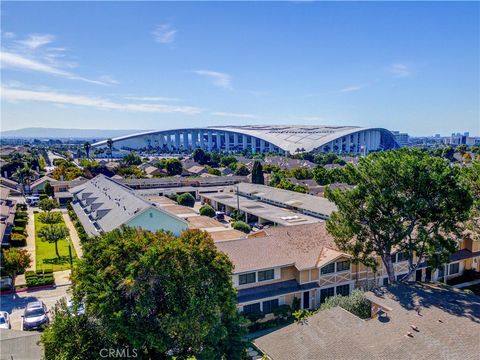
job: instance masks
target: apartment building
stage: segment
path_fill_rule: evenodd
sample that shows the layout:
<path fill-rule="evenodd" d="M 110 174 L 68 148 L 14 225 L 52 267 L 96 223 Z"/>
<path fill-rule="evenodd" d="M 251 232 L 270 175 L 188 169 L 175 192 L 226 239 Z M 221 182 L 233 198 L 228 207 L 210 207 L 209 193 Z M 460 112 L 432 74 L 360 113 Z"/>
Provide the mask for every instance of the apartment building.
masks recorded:
<path fill-rule="evenodd" d="M 234 265 L 233 283 L 238 292 L 237 297 L 239 310 L 245 314 L 260 312 L 269 314 L 277 307 L 284 304 L 292 305 L 295 297 L 299 299 L 301 309 L 315 309 L 328 297 L 336 295 L 349 295 L 352 290 L 358 287 L 366 289 L 387 284 L 388 280 L 386 270 L 380 266 L 376 273 L 363 265 L 351 264 L 351 256 L 338 250 L 326 229 L 324 222 L 286 227 L 274 227 L 249 236 L 246 238 L 219 242 L 215 243 L 219 250 L 227 254 Z M 450 262 L 442 269 L 432 270 L 424 263 L 409 280 L 424 281 L 443 281 L 449 278 L 461 275 L 465 269 L 479 270 L 480 256 L 480 242 L 464 240 L 460 246 L 460 250 L 453 255 Z M 401 280 L 408 272 L 408 263 L 405 254 L 396 252 L 392 256 L 396 277 Z"/>

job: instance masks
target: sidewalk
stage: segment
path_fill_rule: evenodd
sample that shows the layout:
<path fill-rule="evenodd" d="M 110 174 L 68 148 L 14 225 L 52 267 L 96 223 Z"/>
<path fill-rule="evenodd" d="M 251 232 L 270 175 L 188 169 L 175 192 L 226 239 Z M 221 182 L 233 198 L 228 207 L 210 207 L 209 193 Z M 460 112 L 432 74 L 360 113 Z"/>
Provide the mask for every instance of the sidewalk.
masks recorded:
<path fill-rule="evenodd" d="M 74 225 L 71 220 L 67 212 L 62 211 L 62 215 L 70 234 L 70 238 L 78 258 L 84 257 L 83 256 L 83 251 L 81 245 L 81 243 Z"/>
<path fill-rule="evenodd" d="M 480 284 L 480 279 L 476 279 L 478 280 L 475 280 L 459 284 L 454 285 L 451 287 L 455 288 L 460 289 L 474 285 L 479 284 Z"/>
<path fill-rule="evenodd" d="M 32 260 L 31 265 L 27 270 L 30 270 L 35 271 L 36 269 L 36 262 L 35 239 L 35 225 L 33 209 L 34 208 L 30 207 L 27 209 L 28 217 L 28 223 L 26 227 L 27 233 L 26 245 L 25 249 L 27 250 L 30 255 Z"/>

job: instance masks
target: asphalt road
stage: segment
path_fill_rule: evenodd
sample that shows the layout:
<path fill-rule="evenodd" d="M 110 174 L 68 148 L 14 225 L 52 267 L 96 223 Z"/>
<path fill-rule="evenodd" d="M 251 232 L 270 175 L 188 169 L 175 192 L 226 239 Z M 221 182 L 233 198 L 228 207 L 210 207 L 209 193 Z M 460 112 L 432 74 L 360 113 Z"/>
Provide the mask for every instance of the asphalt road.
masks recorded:
<path fill-rule="evenodd" d="M 5 295 L 0 296 L 0 311 L 6 311 L 10 314 L 11 328 L 15 330 L 21 330 L 22 316 L 27 303 L 35 301 L 43 301 L 49 310 L 51 310 L 58 300 L 64 297 L 70 298 L 69 286 L 58 286 L 54 288 L 40 290 L 20 292 L 15 294 Z"/>

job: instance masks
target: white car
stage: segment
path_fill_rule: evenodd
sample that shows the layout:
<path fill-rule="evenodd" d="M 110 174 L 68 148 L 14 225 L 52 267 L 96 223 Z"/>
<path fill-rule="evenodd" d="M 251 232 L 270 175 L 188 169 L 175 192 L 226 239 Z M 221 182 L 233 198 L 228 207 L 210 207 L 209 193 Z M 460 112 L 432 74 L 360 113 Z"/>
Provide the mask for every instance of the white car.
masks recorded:
<path fill-rule="evenodd" d="M 79 303 L 76 308 L 75 310 L 74 307 L 74 303 L 72 299 L 71 299 L 67 301 L 67 307 L 70 313 L 74 316 L 80 315 L 84 315 L 85 313 L 84 303 Z"/>
<path fill-rule="evenodd" d="M 0 328 L 5 329 L 10 329 L 11 327 L 9 315 L 8 313 L 4 311 L 0 311 Z"/>

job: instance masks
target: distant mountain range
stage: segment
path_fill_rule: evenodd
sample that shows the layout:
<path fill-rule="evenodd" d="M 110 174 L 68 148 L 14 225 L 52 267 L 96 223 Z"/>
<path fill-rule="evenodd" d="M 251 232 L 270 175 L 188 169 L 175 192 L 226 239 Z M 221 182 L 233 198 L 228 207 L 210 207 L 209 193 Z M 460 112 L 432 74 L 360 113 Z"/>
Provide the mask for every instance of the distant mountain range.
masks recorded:
<path fill-rule="evenodd" d="M 147 131 L 149 130 L 143 130 L 125 129 L 119 130 L 97 129 L 75 129 L 53 128 L 48 128 L 35 127 L 31 128 L 27 128 L 4 131 L 0 132 L 2 138 L 21 138 L 52 139 L 101 139 L 112 138 L 125 135 Z"/>

